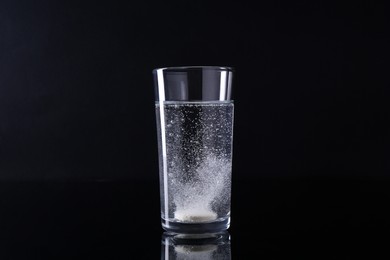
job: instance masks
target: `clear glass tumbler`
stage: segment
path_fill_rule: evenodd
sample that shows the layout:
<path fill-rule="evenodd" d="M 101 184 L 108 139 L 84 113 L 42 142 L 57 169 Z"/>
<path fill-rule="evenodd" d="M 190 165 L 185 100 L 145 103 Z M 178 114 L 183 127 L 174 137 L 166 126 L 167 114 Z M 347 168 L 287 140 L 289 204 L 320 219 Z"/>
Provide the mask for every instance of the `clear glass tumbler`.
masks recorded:
<path fill-rule="evenodd" d="M 161 209 L 162 226 L 165 230 L 178 233 L 208 233 L 217 232 L 228 229 L 230 224 L 231 183 L 232 164 L 233 124 L 234 104 L 231 96 L 233 69 L 229 67 L 199 66 L 179 67 L 160 68 L 153 70 L 156 94 L 156 114 L 158 135 Z"/>

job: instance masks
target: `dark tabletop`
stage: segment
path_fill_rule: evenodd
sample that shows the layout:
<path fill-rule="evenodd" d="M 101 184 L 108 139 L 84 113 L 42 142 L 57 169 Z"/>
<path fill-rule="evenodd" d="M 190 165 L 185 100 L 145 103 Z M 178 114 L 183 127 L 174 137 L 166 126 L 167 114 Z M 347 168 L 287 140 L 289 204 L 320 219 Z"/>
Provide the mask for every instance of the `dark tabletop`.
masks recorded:
<path fill-rule="evenodd" d="M 163 231 L 160 225 L 159 186 L 155 181 L 121 181 L 40 182 L 1 182 L 0 187 L 0 225 L 0 259 L 72 259 L 76 258 L 91 259 L 164 259 Z M 366 254 L 370 256 L 386 251 L 390 217 L 387 209 L 390 195 L 389 180 L 382 178 L 320 178 L 305 178 L 260 178 L 256 180 L 238 181 L 233 182 L 232 211 L 232 223 L 228 233 L 230 237 L 229 250 L 232 259 L 288 258 L 315 258 L 345 259 Z"/>

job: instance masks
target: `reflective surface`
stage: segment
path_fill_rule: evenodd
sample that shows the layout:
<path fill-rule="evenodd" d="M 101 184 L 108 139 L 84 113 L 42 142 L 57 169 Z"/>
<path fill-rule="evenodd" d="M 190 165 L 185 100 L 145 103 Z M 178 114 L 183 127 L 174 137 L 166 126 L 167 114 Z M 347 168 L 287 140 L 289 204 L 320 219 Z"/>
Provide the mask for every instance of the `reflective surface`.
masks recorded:
<path fill-rule="evenodd" d="M 166 232 L 162 235 L 161 246 L 161 259 L 168 260 L 168 259 L 175 260 L 185 259 L 202 260 L 220 259 L 221 260 L 231 260 L 230 234 L 227 231 L 215 234 L 174 234 Z"/>
<path fill-rule="evenodd" d="M 388 208 L 390 197 L 390 180 L 386 179 L 355 178 L 345 179 L 264 179 L 260 179 L 244 182 L 237 180 L 233 182 L 232 195 L 232 220 L 230 230 L 230 257 L 235 260 L 248 259 L 309 258 L 347 259 L 351 256 L 360 257 L 365 254 L 371 259 L 380 254 L 387 256 L 388 242 L 386 238 L 390 228 L 390 214 Z M 160 224 L 159 181 L 124 181 L 120 182 L 0 182 L 0 259 L 161 259 L 163 250 L 161 246 L 164 235 Z M 173 257 L 173 251 L 191 253 L 191 247 L 176 248 L 179 244 L 168 238 L 169 255 Z"/>

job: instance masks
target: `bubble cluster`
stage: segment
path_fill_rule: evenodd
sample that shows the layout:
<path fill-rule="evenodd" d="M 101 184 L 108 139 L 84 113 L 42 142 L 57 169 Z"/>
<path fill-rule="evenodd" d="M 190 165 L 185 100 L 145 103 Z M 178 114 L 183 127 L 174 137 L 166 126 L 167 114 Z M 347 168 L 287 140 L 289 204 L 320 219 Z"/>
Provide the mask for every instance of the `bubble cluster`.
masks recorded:
<path fill-rule="evenodd" d="M 184 182 L 175 183 L 172 187 L 176 192 L 174 198 L 174 202 L 176 206 L 175 217 L 176 219 L 187 222 L 204 222 L 217 219 L 217 209 L 229 195 L 230 190 L 225 188 L 230 187 L 231 164 L 230 160 L 224 159 L 218 159 L 213 155 L 206 156 L 205 160 L 196 170 L 196 172 L 191 179 L 189 178 Z"/>
<path fill-rule="evenodd" d="M 169 217 L 177 221 L 186 222 L 208 222 L 230 213 L 230 199 L 233 126 L 233 103 L 227 102 L 166 102 L 163 107 L 165 127 L 165 147 L 159 147 L 166 150 L 167 185 L 164 189 L 168 189 Z M 160 108 L 157 104 L 157 113 Z"/>

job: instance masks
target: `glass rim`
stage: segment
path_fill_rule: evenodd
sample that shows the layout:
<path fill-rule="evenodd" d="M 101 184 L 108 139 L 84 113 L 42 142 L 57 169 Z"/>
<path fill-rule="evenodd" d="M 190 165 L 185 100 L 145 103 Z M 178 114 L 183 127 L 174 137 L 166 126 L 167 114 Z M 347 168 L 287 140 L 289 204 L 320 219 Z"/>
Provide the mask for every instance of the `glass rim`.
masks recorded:
<path fill-rule="evenodd" d="M 171 71 L 175 72 L 175 71 L 179 72 L 180 71 L 197 70 L 201 70 L 206 69 L 206 70 L 225 71 L 234 72 L 234 68 L 229 66 L 174 66 L 170 67 L 163 67 L 157 68 L 152 71 L 153 73 L 157 73 L 159 71 Z"/>
<path fill-rule="evenodd" d="M 186 104 L 190 105 L 205 104 L 213 105 L 228 104 L 234 104 L 234 100 L 233 99 L 229 100 L 199 100 L 195 99 L 193 100 L 166 100 L 162 101 L 163 104 L 174 105 Z M 159 105 L 162 102 L 160 101 L 154 101 L 156 102 L 154 103 Z"/>

